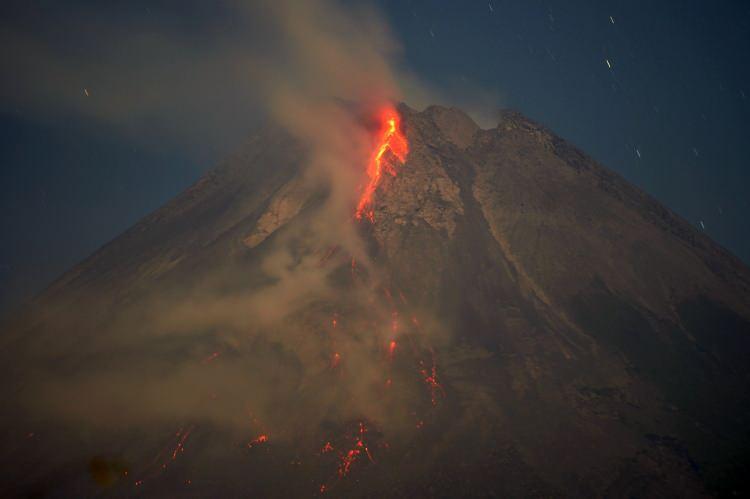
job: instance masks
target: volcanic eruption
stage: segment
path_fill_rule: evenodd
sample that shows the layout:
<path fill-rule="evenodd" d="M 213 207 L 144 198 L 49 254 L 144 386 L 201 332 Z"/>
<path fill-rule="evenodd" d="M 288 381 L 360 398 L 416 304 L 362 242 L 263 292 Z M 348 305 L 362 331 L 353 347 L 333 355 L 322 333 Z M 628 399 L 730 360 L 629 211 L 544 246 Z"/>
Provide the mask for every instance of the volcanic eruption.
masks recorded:
<path fill-rule="evenodd" d="M 408 151 L 408 142 L 399 129 L 400 125 L 400 119 L 395 109 L 388 107 L 381 114 L 381 129 L 375 150 L 367 166 L 367 173 L 368 181 L 358 201 L 355 218 L 360 219 L 364 216 L 374 223 L 374 215 L 371 206 L 373 202 L 372 198 L 380 183 L 384 171 L 395 177 L 396 171 L 392 163 L 388 162 L 385 157 L 386 153 L 390 153 L 401 163 L 405 162 Z"/>
<path fill-rule="evenodd" d="M 8 326 L 2 351 L 6 439 L 2 466 L 15 479 L 2 482 L 7 496 L 41 491 L 61 495 L 141 495 L 368 496 L 695 496 L 739 488 L 749 435 L 750 271 L 737 259 L 659 203 L 542 126 L 513 111 L 503 112 L 496 127 L 482 130 L 461 110 L 433 105 L 420 112 L 400 103 L 375 114 L 380 126 L 348 164 L 356 179 L 338 191 L 304 169 L 313 154 L 321 165 L 326 158 L 280 126 L 266 127 L 189 189 L 69 271 Z M 88 476 L 87 461 L 118 475 L 105 486 Z"/>

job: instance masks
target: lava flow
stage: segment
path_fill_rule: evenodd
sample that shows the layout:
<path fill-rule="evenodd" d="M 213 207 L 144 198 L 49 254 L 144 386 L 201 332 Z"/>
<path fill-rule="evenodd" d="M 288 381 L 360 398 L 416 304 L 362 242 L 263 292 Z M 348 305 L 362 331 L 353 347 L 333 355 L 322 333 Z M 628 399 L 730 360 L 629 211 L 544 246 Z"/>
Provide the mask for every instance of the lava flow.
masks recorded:
<path fill-rule="evenodd" d="M 351 470 L 353 464 L 357 462 L 363 453 L 366 455 L 371 462 L 375 462 L 365 441 L 365 434 L 367 433 L 367 429 L 363 422 L 359 422 L 359 434 L 353 447 L 346 452 L 341 454 L 338 472 L 339 476 L 342 477 L 348 475 Z"/>
<path fill-rule="evenodd" d="M 364 215 L 370 222 L 374 222 L 374 212 L 372 208 L 373 196 L 382 179 L 383 169 L 395 177 L 396 171 L 392 165 L 384 161 L 385 152 L 389 151 L 402 163 L 404 163 L 409 149 L 407 139 L 400 130 L 400 117 L 394 108 L 388 108 L 382 112 L 382 124 L 376 148 L 367 166 L 366 172 L 369 180 L 360 197 L 355 215 L 359 221 Z"/>
<path fill-rule="evenodd" d="M 260 434 L 259 436 L 251 440 L 247 445 L 248 448 L 252 448 L 256 446 L 267 442 L 269 437 L 265 434 Z"/>

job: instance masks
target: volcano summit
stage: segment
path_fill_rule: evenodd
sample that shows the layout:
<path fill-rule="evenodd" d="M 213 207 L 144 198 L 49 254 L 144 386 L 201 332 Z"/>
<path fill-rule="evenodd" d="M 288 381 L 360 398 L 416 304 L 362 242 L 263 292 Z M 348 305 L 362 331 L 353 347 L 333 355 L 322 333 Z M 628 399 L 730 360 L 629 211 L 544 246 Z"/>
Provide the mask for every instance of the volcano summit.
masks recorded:
<path fill-rule="evenodd" d="M 420 113 L 402 104 L 373 133 L 377 136 L 337 182 L 309 164 L 328 164 L 345 139 L 320 153 L 282 129 L 270 125 L 192 187 L 69 271 L 2 329 L 3 414 L 3 496 L 162 496 L 507 497 L 697 497 L 742 491 L 742 474 L 747 465 L 750 403 L 750 269 L 681 218 L 550 131 L 515 112 L 505 111 L 496 129 L 480 129 L 463 111 L 433 105 Z"/>

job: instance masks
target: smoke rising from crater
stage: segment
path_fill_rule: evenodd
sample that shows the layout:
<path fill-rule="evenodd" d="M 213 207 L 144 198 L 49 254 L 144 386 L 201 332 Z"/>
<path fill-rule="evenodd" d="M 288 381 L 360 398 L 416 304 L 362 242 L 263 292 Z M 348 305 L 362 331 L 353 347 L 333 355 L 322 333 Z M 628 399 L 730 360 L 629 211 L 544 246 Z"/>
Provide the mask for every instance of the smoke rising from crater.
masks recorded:
<path fill-rule="evenodd" d="M 371 9 L 324 0 L 308 1 L 289 0 L 228 4 L 243 21 L 263 14 L 265 29 L 277 43 L 268 50 L 253 49 L 232 61 L 253 76 L 247 79 L 256 105 L 301 151 L 298 174 L 284 181 L 252 214 L 253 221 L 234 236 L 234 254 L 216 254 L 188 273 L 173 279 L 169 273 L 195 246 L 210 247 L 216 240 L 200 240 L 128 272 L 126 289 L 113 289 L 103 298 L 92 289 L 83 289 L 57 320 L 44 324 L 36 340 L 29 341 L 24 371 L 23 412 L 41 424 L 61 424 L 107 436 L 127 429 L 147 434 L 151 429 L 186 424 L 221 428 L 248 439 L 261 431 L 287 443 L 300 434 L 313 434 L 324 420 L 342 424 L 359 419 L 403 429 L 415 426 L 410 413 L 393 407 L 429 393 L 416 366 L 394 366 L 395 339 L 412 318 L 397 316 L 387 285 L 381 279 L 353 216 L 372 149 L 378 111 L 402 98 L 399 82 L 408 78 L 413 90 L 415 81 L 398 68 L 399 49 L 381 16 Z M 119 110 L 100 108 L 97 116 L 118 119 Z M 397 394 L 389 405 L 382 402 L 385 389 Z M 414 355 L 427 355 L 428 347 L 417 344 Z M 270 176 L 278 165 L 271 163 L 264 166 Z M 231 198 L 229 204 L 242 204 L 244 200 Z M 404 384 L 391 383 L 402 376 Z"/>

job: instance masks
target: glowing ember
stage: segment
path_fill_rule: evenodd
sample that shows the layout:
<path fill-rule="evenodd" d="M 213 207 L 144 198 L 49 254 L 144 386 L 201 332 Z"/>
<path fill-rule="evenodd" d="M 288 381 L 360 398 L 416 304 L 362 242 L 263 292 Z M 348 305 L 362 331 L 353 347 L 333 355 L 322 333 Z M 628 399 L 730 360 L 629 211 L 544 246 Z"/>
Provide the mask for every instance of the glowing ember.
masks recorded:
<path fill-rule="evenodd" d="M 372 207 L 373 196 L 382 179 L 383 169 L 395 177 L 396 171 L 390 163 L 384 161 L 383 155 L 389 150 L 401 163 L 405 162 L 408 151 L 408 143 L 405 137 L 399 129 L 400 119 L 398 113 L 390 107 L 382 113 L 382 127 L 376 148 L 368 164 L 366 172 L 369 180 L 362 193 L 358 203 L 355 215 L 359 221 L 364 215 L 369 221 L 374 222 L 374 211 Z"/>
<path fill-rule="evenodd" d="M 331 369 L 334 369 L 338 367 L 341 361 L 341 355 L 337 352 L 335 352 L 332 356 L 330 363 L 330 364 Z"/>
<path fill-rule="evenodd" d="M 353 447 L 345 453 L 340 455 L 340 462 L 338 472 L 339 476 L 343 478 L 344 476 L 348 475 L 351 470 L 352 465 L 358 461 L 364 453 L 367 456 L 369 460 L 374 463 L 374 460 L 364 439 L 367 429 L 364 423 L 359 422 L 359 434 Z"/>
<path fill-rule="evenodd" d="M 185 442 L 191 433 L 194 427 L 190 427 L 184 432 L 178 431 L 176 435 L 179 437 L 179 440 L 171 455 L 171 459 L 175 460 L 178 454 L 179 453 L 184 452 L 185 447 L 184 446 Z"/>
<path fill-rule="evenodd" d="M 437 367 L 433 359 L 433 363 L 431 369 L 424 368 L 420 371 L 423 377 L 424 381 L 430 389 L 431 401 L 433 406 L 437 406 L 437 396 L 440 395 L 445 398 L 445 392 L 441 384 L 439 383 L 437 375 Z"/>
<path fill-rule="evenodd" d="M 268 441 L 268 435 L 264 434 L 259 435 L 259 436 L 252 440 L 247 444 L 248 448 L 252 448 L 260 444 L 265 443 Z"/>
<path fill-rule="evenodd" d="M 343 477 L 349 473 L 352 465 L 356 461 L 358 457 L 361 452 L 359 449 L 352 449 L 347 452 L 347 454 L 341 458 L 341 463 L 339 469 L 339 475 Z"/>
<path fill-rule="evenodd" d="M 392 340 L 389 345 L 388 350 L 388 356 L 389 360 L 393 360 L 393 359 L 397 345 L 397 342 L 394 340 Z"/>

